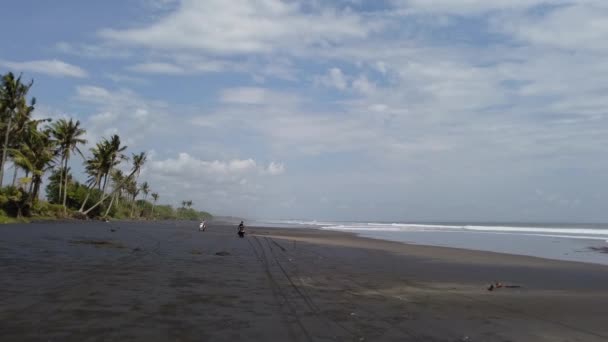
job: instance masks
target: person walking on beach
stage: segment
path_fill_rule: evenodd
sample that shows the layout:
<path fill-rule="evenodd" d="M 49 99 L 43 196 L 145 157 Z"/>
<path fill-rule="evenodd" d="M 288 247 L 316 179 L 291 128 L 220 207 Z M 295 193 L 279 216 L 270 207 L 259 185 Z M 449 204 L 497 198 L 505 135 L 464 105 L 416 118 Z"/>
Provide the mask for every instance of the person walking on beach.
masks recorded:
<path fill-rule="evenodd" d="M 206 220 L 203 219 L 199 226 L 199 231 L 205 231 L 207 227 L 207 223 Z"/>
<path fill-rule="evenodd" d="M 245 233 L 245 228 L 244 223 L 245 222 L 241 221 L 238 227 L 238 234 L 240 238 L 243 238 Z"/>

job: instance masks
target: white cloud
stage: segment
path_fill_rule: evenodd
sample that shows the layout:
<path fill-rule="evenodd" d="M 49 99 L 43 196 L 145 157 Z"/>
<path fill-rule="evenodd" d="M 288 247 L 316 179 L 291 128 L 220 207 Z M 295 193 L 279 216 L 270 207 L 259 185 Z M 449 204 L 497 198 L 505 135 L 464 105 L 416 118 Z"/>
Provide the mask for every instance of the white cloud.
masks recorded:
<path fill-rule="evenodd" d="M 204 208 L 219 213 L 231 213 L 230 210 L 238 210 L 242 213 L 246 212 L 253 202 L 257 202 L 268 194 L 268 190 L 264 185 L 264 181 L 270 181 L 270 177 L 264 177 L 269 169 L 274 170 L 273 176 L 284 172 L 284 166 L 280 163 L 271 163 L 268 168 L 263 168 L 252 158 L 243 159 L 209 160 L 203 159 L 186 152 L 180 152 L 177 156 L 164 159 L 151 158 L 142 173 L 142 179 L 148 180 L 153 188 L 159 189 L 164 198 L 177 203 L 184 199 L 192 199 L 198 208 Z"/>
<path fill-rule="evenodd" d="M 90 58 L 101 59 L 128 58 L 133 56 L 133 52 L 123 49 L 112 47 L 105 44 L 73 44 L 66 42 L 58 42 L 54 47 L 56 51 L 66 54 Z"/>
<path fill-rule="evenodd" d="M 285 169 L 284 164 L 280 163 L 271 162 L 267 168 L 267 172 L 271 175 L 279 175 L 284 173 L 285 171 Z"/>
<path fill-rule="evenodd" d="M 574 51 L 586 50 L 591 52 L 606 51 L 608 47 L 605 43 L 608 39 L 608 3 L 591 1 L 584 1 L 579 3 L 554 9 L 542 17 L 536 15 L 524 16 L 503 16 L 495 20 L 494 23 L 498 29 L 507 32 L 522 41 L 539 46 L 551 47 Z"/>
<path fill-rule="evenodd" d="M 387 69 L 386 63 L 382 61 L 378 61 L 374 63 L 375 68 L 381 73 L 384 74 L 386 74 L 388 70 Z"/>
<path fill-rule="evenodd" d="M 186 71 L 181 67 L 170 63 L 154 62 L 148 63 L 142 63 L 131 66 L 128 69 L 135 72 L 153 74 L 162 74 L 177 75 L 182 74 Z"/>
<path fill-rule="evenodd" d="M 104 103 L 110 99 L 113 95 L 106 89 L 101 87 L 93 86 L 78 86 L 76 90 L 77 90 L 77 94 L 79 98 L 85 101 L 97 103 Z"/>
<path fill-rule="evenodd" d="M 350 87 L 348 77 L 343 73 L 341 69 L 336 67 L 333 67 L 328 70 L 326 74 L 324 75 L 315 76 L 314 81 L 315 84 L 321 85 L 326 87 L 333 88 L 340 90 L 346 90 Z"/>
<path fill-rule="evenodd" d="M 249 159 L 245 160 L 231 160 L 227 165 L 226 169 L 229 171 L 235 172 L 239 172 L 251 170 L 255 168 L 256 166 L 256 162 L 252 159 Z"/>
<path fill-rule="evenodd" d="M 82 114 L 86 117 L 82 125 L 87 129 L 88 140 L 92 145 L 101 138 L 115 133 L 120 135 L 126 144 L 133 148 L 132 152 L 162 145 L 158 137 L 169 138 L 180 133 L 164 129 L 174 124 L 167 105 L 163 102 L 145 99 L 130 89 L 122 88 L 118 90 L 89 85 L 83 85 L 76 88 L 75 100 L 80 104 L 88 105 L 90 112 Z"/>
<path fill-rule="evenodd" d="M 268 94 L 266 90 L 262 88 L 250 87 L 242 87 L 238 88 L 227 89 L 222 92 L 221 97 L 221 101 L 227 103 L 250 104 L 262 104 L 268 101 Z"/>
<path fill-rule="evenodd" d="M 237 0 L 228 1 L 220 0 L 199 1 L 195 0 L 183 0 L 175 11 L 157 22 L 142 28 L 135 28 L 123 30 L 105 29 L 100 32 L 101 37 L 111 42 L 165 50 L 169 49 L 196 50 L 222 54 L 229 53 L 264 53 L 296 47 L 305 48 L 315 45 L 324 45 L 348 40 L 365 38 L 377 28 L 377 24 L 364 19 L 352 11 L 342 11 L 327 9 L 314 13 L 305 12 L 298 2 L 286 2 L 279 0 L 269 0 L 259 1 Z"/>
<path fill-rule="evenodd" d="M 119 118 L 118 113 L 114 112 L 103 112 L 90 116 L 89 121 L 95 125 L 105 125 L 112 124 Z"/>
<path fill-rule="evenodd" d="M 420 12 L 440 13 L 461 14 L 478 14 L 483 12 L 492 11 L 524 9 L 530 8 L 534 6 L 546 4 L 554 5 L 572 2 L 573 0 L 483 0 L 393 0 L 393 3 L 400 7 L 411 11 Z"/>
<path fill-rule="evenodd" d="M 219 176 L 237 176 L 237 178 L 232 178 L 238 182 L 241 175 L 256 171 L 256 162 L 252 159 L 237 159 L 226 161 L 221 161 L 217 160 L 209 161 L 201 160 L 193 157 L 187 153 L 179 153 L 177 158 L 151 162 L 149 167 L 151 171 L 157 172 L 162 175 L 173 176 L 182 176 L 188 178 L 195 178 L 203 174 Z"/>
<path fill-rule="evenodd" d="M 258 87 L 238 87 L 234 88 L 229 88 L 222 91 L 220 95 L 220 101 L 227 104 L 248 105 L 263 105 L 286 106 L 290 106 L 299 102 L 300 98 L 295 94 L 276 91 L 270 89 Z"/>
<path fill-rule="evenodd" d="M 148 8 L 150 8 L 154 10 L 166 10 L 167 8 L 171 8 L 175 6 L 178 2 L 178 0 L 142 0 Z"/>
<path fill-rule="evenodd" d="M 61 119 L 67 119 L 74 118 L 74 115 L 69 115 L 65 112 L 54 108 L 49 107 L 43 104 L 37 104 L 35 110 L 32 115 L 33 118 L 37 120 L 48 119 L 55 121 Z"/>
<path fill-rule="evenodd" d="M 345 75 L 340 68 L 333 68 L 329 69 L 326 75 L 318 76 L 315 77 L 315 83 L 328 87 L 344 91 L 347 90 L 353 90 L 360 93 L 369 94 L 375 91 L 376 87 L 374 83 L 368 80 L 367 76 L 361 75 L 355 78 Z"/>
<path fill-rule="evenodd" d="M 127 70 L 147 74 L 174 75 L 182 75 L 191 76 L 200 74 L 226 71 L 237 72 L 251 72 L 254 70 L 267 74 L 271 71 L 261 70 L 262 66 L 249 63 L 239 63 L 228 60 L 214 59 L 195 54 L 187 53 L 172 52 L 160 54 L 163 57 L 156 57 L 157 59 L 170 60 L 170 62 L 162 61 L 150 61 L 135 64 L 127 67 Z M 263 68 L 269 68 L 268 66 Z"/>
<path fill-rule="evenodd" d="M 70 77 L 83 78 L 88 76 L 87 72 L 83 69 L 77 66 L 55 59 L 53 60 L 39 60 L 19 62 L 0 60 L 0 66 L 2 66 L 11 69 L 16 72 L 31 72 L 44 74 L 53 76 Z"/>
<path fill-rule="evenodd" d="M 369 94 L 373 93 L 376 89 L 376 87 L 374 83 L 368 80 L 368 79 L 365 75 L 361 75 L 356 79 L 352 82 L 352 88 L 357 91 L 364 94 Z"/>
<path fill-rule="evenodd" d="M 144 79 L 139 77 L 135 77 L 122 74 L 114 73 L 109 73 L 104 76 L 111 80 L 117 83 L 130 83 L 140 85 L 144 85 L 148 82 Z"/>
<path fill-rule="evenodd" d="M 331 68 L 328 73 L 327 77 L 323 78 L 322 79 L 322 83 L 328 86 L 332 86 L 338 89 L 342 90 L 346 89 L 348 85 L 345 77 L 341 70 L 338 68 Z"/>
<path fill-rule="evenodd" d="M 387 105 L 383 104 L 373 104 L 368 107 L 369 109 L 370 110 L 376 112 L 382 112 L 386 111 L 389 107 Z"/>

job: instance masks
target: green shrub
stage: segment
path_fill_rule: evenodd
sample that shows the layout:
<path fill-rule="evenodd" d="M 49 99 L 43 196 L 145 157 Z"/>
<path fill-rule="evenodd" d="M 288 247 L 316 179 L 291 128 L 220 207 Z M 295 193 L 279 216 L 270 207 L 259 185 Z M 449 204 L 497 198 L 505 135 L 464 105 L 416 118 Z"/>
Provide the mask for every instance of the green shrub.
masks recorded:
<path fill-rule="evenodd" d="M 28 196 L 26 192 L 20 188 L 11 186 L 8 186 L 1 189 L 0 192 L 5 199 L 4 204 L 1 208 L 10 216 L 15 217 L 26 216 L 30 216 L 30 206 L 28 202 Z"/>
<path fill-rule="evenodd" d="M 56 218 L 60 218 L 64 217 L 64 210 L 62 205 L 58 204 L 49 203 L 45 201 L 37 201 L 32 208 L 32 215 L 36 216 L 45 217 Z"/>

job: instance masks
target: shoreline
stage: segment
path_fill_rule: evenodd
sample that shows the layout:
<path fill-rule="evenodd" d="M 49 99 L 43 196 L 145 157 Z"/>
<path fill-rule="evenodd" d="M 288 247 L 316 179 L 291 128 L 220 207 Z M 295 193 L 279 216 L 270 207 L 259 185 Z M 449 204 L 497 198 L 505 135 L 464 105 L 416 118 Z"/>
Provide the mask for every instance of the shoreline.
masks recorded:
<path fill-rule="evenodd" d="M 557 235 L 532 235 L 491 231 L 469 231 L 449 230 L 445 231 L 393 230 L 358 229 L 352 230 L 342 228 L 334 229 L 317 226 L 298 226 L 286 225 L 285 228 L 319 230 L 354 234 L 359 237 L 385 241 L 397 242 L 415 246 L 426 246 L 452 248 L 501 254 L 527 256 L 551 260 L 578 262 L 608 266 L 608 247 L 607 242 L 604 238 L 592 239 L 571 238 L 555 233 Z M 260 224 L 252 228 L 283 228 L 276 224 L 266 226 Z M 497 228 L 505 228 L 501 226 Z"/>
<path fill-rule="evenodd" d="M 355 232 L 325 230 L 314 228 L 290 228 L 268 227 L 252 227 L 251 230 L 253 235 L 267 236 L 279 239 L 294 240 L 316 244 L 346 247 L 358 247 L 363 245 L 367 248 L 393 252 L 398 254 L 427 257 L 444 261 L 448 260 L 453 257 L 459 259 L 465 257 L 468 262 L 484 264 L 516 264 L 531 266 L 536 265 L 557 267 L 564 264 L 605 268 L 608 272 L 608 265 L 588 262 L 546 258 L 534 256 L 455 247 L 418 244 L 371 237 L 362 236 Z M 317 235 L 327 234 L 336 238 L 329 239 Z M 295 230 L 300 231 L 304 234 L 296 234 Z M 359 240 L 367 242 L 358 244 Z"/>

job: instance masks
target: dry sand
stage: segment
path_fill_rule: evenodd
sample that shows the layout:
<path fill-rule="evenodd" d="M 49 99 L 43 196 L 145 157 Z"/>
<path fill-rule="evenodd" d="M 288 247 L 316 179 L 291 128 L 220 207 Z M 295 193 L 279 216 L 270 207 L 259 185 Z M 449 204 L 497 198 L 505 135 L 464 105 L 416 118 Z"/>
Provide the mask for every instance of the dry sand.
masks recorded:
<path fill-rule="evenodd" d="M 46 223 L 0 226 L 0 341 L 481 341 L 608 341 L 608 267 L 446 248 L 417 246 L 359 238 L 349 234 L 311 230 L 252 228 L 244 240 L 236 237 L 236 227 L 212 222 L 206 232 L 197 232 L 198 223 L 155 222 L 135 223 Z M 494 280 L 521 287 L 487 291 L 486 287 Z"/>

